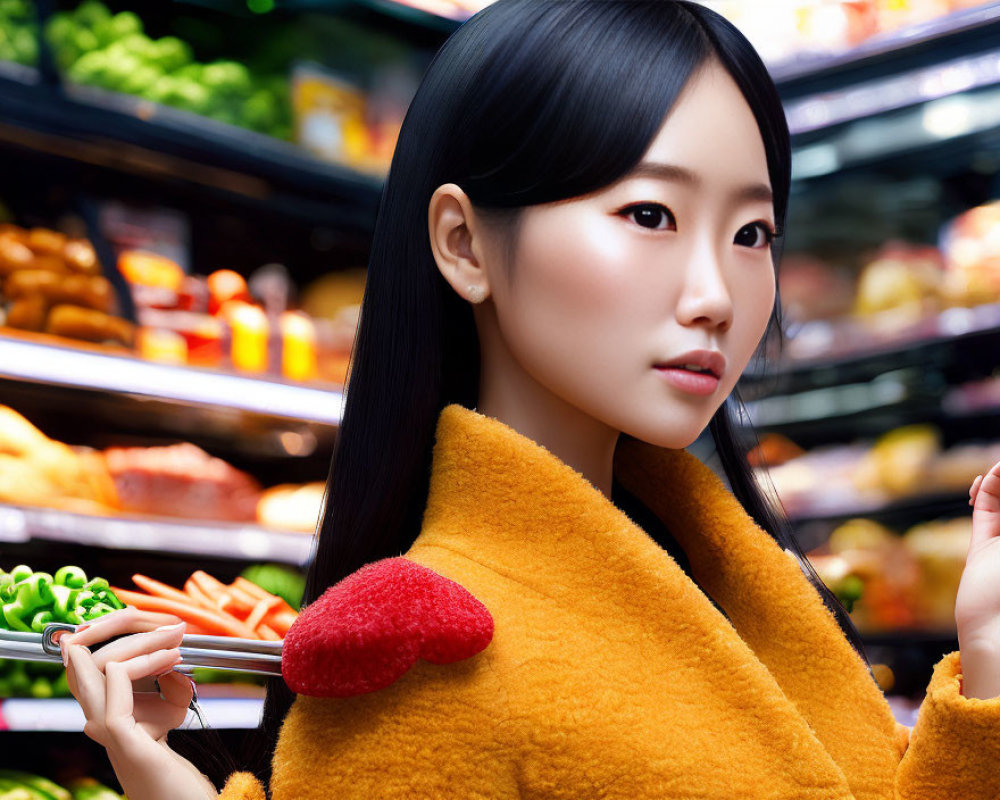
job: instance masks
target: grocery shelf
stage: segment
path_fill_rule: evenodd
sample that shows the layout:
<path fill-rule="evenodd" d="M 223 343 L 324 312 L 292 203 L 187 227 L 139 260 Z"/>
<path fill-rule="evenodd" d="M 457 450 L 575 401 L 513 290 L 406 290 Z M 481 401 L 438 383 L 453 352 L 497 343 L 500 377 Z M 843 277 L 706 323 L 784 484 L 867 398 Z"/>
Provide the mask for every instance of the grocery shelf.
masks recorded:
<path fill-rule="evenodd" d="M 96 350 L 57 346 L 0 336 L 0 380 L 26 381 L 64 389 L 80 389 L 121 394 L 139 398 L 152 398 L 181 406 L 232 409 L 279 419 L 311 422 L 326 426 L 337 426 L 340 420 L 344 394 L 339 390 L 318 388 L 281 381 L 145 361 L 129 356 L 102 353 Z"/>
<path fill-rule="evenodd" d="M 911 330 L 882 342 L 868 335 L 869 344 L 850 347 L 826 345 L 824 354 L 799 358 L 779 362 L 771 369 L 745 371 L 742 381 L 747 390 L 743 395 L 750 399 L 761 395 L 790 394 L 820 387 L 867 381 L 890 372 L 908 368 L 926 370 L 938 367 L 954 379 L 988 375 L 995 365 L 992 355 L 1000 341 L 1000 303 L 969 308 L 952 308 L 925 320 Z M 813 324 L 811 328 L 803 328 L 799 334 L 820 342 L 831 337 L 829 329 L 820 330 L 820 324 Z"/>
<path fill-rule="evenodd" d="M 370 234 L 374 224 L 383 179 L 315 158 L 291 143 L 139 98 L 92 87 L 31 84 L 1 72 L 0 77 L 0 142 L 33 151 L 156 179 L 189 183 L 267 208 L 281 215 Z"/>
<path fill-rule="evenodd" d="M 941 492 L 881 502 L 861 503 L 849 506 L 833 505 L 825 507 L 818 505 L 812 509 L 803 509 L 787 515 L 788 522 L 796 529 L 802 529 L 822 523 L 833 524 L 857 517 L 871 518 L 893 527 L 903 528 L 940 517 L 969 515 L 968 493 Z"/>
<path fill-rule="evenodd" d="M 390 28 L 415 37 L 426 33 L 438 35 L 442 38 L 457 29 L 463 20 L 440 15 L 394 0 L 279 0 L 275 9 L 282 12 L 323 12 L 362 22 L 376 28 Z M 199 6 L 242 16 L 257 16 L 266 20 L 267 15 L 255 15 L 248 11 L 245 0 L 180 0 L 183 4 Z"/>
<path fill-rule="evenodd" d="M 929 115 L 922 109 L 911 119 L 903 119 L 899 127 L 909 129 L 914 141 L 905 143 L 909 147 L 927 144 L 956 135 L 952 131 L 957 125 L 960 133 L 982 132 L 996 126 L 996 117 L 990 108 L 980 108 L 974 104 L 968 109 L 951 109 L 951 120 L 945 120 L 950 109 L 939 104 L 951 96 L 1000 84 L 1000 50 L 995 49 L 984 53 L 967 56 L 879 79 L 785 101 L 785 109 L 790 131 L 794 137 L 861 119 L 883 115 L 920 104 L 938 102 Z M 891 152 L 900 147 L 901 142 L 887 142 L 883 144 L 884 151 Z M 872 155 L 883 155 L 877 149 Z"/>
<path fill-rule="evenodd" d="M 917 65 L 942 62 L 995 44 L 1000 33 L 1000 2 L 990 2 L 974 8 L 959 10 L 922 24 L 909 26 L 874 37 L 849 50 L 834 54 L 806 55 L 773 65 L 769 70 L 785 96 L 797 96 L 827 90 L 869 78 L 901 73 Z"/>
<path fill-rule="evenodd" d="M 273 561 L 300 566 L 308 564 L 312 557 L 313 537 L 305 533 L 279 531 L 249 524 L 229 522 L 174 520 L 129 515 L 113 516 L 99 516 L 52 509 L 7 505 L 0 505 L 0 542 L 8 545 L 33 541 L 62 542 L 85 547 L 150 551 L 193 557 L 197 556 L 252 561 Z"/>
<path fill-rule="evenodd" d="M 0 701 L 0 729 L 12 732 L 42 731 L 47 732 L 82 732 L 85 722 L 82 710 L 75 699 L 46 699 L 13 698 Z M 258 727 L 264 700 L 256 698 L 203 698 L 199 702 L 209 727 L 220 729 L 249 729 Z M 199 726 L 194 713 L 190 712 L 179 730 L 198 730 Z"/>

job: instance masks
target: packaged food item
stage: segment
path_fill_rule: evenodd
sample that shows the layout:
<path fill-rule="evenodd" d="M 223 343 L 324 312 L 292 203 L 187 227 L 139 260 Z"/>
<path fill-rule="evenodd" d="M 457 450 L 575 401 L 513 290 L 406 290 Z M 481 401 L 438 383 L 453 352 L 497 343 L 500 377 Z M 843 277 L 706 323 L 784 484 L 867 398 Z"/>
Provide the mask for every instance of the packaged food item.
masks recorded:
<path fill-rule="evenodd" d="M 49 313 L 45 328 L 45 332 L 60 336 L 98 343 L 117 343 L 130 347 L 134 344 L 135 326 L 126 320 L 98 311 L 71 305 L 56 305 Z"/>
<path fill-rule="evenodd" d="M 25 418 L 9 407 L 0 406 L 0 502 L 22 505 L 36 505 L 60 508 L 86 508 L 101 513 L 107 513 L 117 507 L 118 501 L 113 481 L 101 458 L 91 452 L 77 452 L 64 444 L 48 438 Z"/>
<path fill-rule="evenodd" d="M 121 509 L 128 512 L 158 516 L 208 520 L 254 521 L 261 490 L 259 483 L 251 476 L 212 456 L 189 442 L 165 447 L 110 448 L 104 452 L 104 460 L 113 479 Z"/>
<path fill-rule="evenodd" d="M 257 506 L 257 519 L 261 525 L 283 530 L 297 531 L 310 534 L 315 532 L 325 492 L 325 484 L 321 482 L 300 485 L 282 485 L 263 490 Z"/>
<path fill-rule="evenodd" d="M 300 146 L 321 158 L 360 168 L 366 167 L 369 148 L 369 137 L 366 125 L 366 99 L 363 91 L 338 74 L 316 64 L 299 64 L 294 68 L 292 83 L 292 102 L 295 119 L 295 140 Z"/>

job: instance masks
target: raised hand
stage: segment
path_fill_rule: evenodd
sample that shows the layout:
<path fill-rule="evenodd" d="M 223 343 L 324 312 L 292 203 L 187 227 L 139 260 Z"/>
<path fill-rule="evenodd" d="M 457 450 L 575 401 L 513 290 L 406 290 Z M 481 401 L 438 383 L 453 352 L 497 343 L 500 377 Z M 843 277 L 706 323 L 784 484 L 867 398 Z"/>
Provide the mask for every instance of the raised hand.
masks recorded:
<path fill-rule="evenodd" d="M 1000 462 L 986 474 L 977 478 L 970 491 L 970 503 L 974 508 L 971 540 L 966 562 L 956 600 L 956 616 L 963 672 L 963 695 L 984 699 L 1000 696 Z"/>

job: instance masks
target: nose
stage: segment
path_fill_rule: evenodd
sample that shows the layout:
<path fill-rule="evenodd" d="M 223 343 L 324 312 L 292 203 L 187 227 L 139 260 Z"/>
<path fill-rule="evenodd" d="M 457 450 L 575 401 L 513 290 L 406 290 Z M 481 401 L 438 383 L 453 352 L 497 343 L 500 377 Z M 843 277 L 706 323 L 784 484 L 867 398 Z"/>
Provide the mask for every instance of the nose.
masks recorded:
<path fill-rule="evenodd" d="M 684 326 L 702 326 L 721 332 L 727 331 L 732 326 L 734 310 L 733 299 L 728 286 L 722 261 L 711 247 L 703 247 L 689 259 L 681 294 L 678 300 L 676 312 L 678 321 Z"/>

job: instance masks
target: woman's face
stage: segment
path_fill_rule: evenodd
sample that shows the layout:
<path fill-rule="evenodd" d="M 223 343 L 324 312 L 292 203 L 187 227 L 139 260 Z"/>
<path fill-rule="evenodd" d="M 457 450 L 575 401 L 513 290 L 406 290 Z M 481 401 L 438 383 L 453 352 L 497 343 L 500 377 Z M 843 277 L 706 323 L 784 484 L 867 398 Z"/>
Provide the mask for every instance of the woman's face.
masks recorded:
<path fill-rule="evenodd" d="M 486 268 L 493 309 L 477 312 L 484 349 L 484 369 L 497 364 L 523 374 L 506 376 L 524 392 L 549 393 L 540 403 L 562 402 L 618 431 L 661 446 L 681 448 L 694 441 L 733 388 L 765 331 L 775 298 L 775 275 L 769 246 L 775 224 L 765 152 L 754 116 L 733 80 L 722 67 L 711 62 L 693 76 L 634 172 L 595 194 L 525 209 L 511 273 L 495 262 Z"/>

